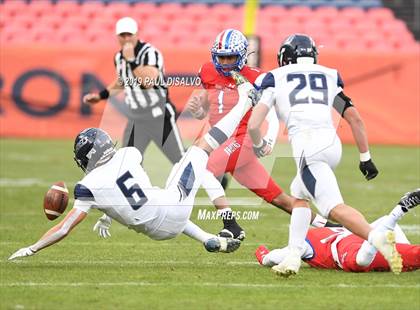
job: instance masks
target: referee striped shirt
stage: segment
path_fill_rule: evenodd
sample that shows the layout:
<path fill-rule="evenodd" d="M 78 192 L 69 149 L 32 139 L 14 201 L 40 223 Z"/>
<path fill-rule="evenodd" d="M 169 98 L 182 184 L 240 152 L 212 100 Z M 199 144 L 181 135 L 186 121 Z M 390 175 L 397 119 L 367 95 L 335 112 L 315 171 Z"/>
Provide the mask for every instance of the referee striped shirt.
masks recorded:
<path fill-rule="evenodd" d="M 153 66 L 159 69 L 159 76 L 157 85 L 147 89 L 140 85 L 140 81 L 134 74 L 129 63 L 125 61 L 121 50 L 115 55 L 114 62 L 116 67 L 116 71 L 121 83 L 123 83 L 125 92 L 125 102 L 128 108 L 130 115 L 127 116 L 134 119 L 150 119 L 164 115 L 168 92 L 166 84 L 164 82 L 164 63 L 162 53 L 150 44 L 142 41 L 138 41 L 134 49 L 135 57 L 135 64 L 142 66 Z"/>

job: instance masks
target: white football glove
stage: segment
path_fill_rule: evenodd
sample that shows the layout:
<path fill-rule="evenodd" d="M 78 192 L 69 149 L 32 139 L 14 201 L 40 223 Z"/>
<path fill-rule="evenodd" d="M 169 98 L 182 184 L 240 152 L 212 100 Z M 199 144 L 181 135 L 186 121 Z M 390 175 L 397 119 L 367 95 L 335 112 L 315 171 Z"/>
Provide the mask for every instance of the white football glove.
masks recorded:
<path fill-rule="evenodd" d="M 104 215 L 100 217 L 95 225 L 94 224 L 93 231 L 95 231 L 97 230 L 100 237 L 105 238 L 111 237 L 111 235 L 109 231 L 112 221 L 112 219 L 105 214 Z"/>
<path fill-rule="evenodd" d="M 26 248 L 22 248 L 17 251 L 8 258 L 8 260 L 12 260 L 23 257 L 31 256 L 36 254 L 37 253 L 30 249 L 30 247 L 24 247 Z"/>

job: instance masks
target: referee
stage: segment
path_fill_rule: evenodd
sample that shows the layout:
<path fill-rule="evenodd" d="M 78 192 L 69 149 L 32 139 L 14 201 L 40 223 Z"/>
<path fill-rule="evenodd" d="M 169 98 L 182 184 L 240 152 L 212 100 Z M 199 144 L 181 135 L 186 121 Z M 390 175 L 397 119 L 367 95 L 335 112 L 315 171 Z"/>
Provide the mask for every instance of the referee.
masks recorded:
<path fill-rule="evenodd" d="M 83 98 L 83 102 L 87 104 L 94 104 L 120 92 L 121 90 L 125 90 L 125 109 L 128 123 L 124 133 L 124 146 L 134 146 L 143 154 L 152 140 L 156 144 L 172 163 L 178 162 L 184 153 L 184 149 L 176 122 L 176 115 L 174 107 L 168 97 L 168 90 L 164 80 L 164 71 L 163 58 L 161 52 L 150 44 L 138 39 L 138 27 L 136 21 L 128 16 L 116 21 L 116 33 L 121 49 L 114 57 L 117 77 L 107 88 L 98 93 L 88 93 Z"/>

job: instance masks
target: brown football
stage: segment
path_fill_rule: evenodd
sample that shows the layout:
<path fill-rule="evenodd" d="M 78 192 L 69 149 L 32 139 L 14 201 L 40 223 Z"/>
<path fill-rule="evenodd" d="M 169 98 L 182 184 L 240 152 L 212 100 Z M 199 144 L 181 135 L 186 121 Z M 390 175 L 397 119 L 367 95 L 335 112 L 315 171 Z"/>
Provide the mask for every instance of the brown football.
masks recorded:
<path fill-rule="evenodd" d="M 53 184 L 47 192 L 44 197 L 44 212 L 46 216 L 49 220 L 53 220 L 59 217 L 65 210 L 67 206 L 68 202 L 68 190 L 64 182 L 60 181 Z"/>

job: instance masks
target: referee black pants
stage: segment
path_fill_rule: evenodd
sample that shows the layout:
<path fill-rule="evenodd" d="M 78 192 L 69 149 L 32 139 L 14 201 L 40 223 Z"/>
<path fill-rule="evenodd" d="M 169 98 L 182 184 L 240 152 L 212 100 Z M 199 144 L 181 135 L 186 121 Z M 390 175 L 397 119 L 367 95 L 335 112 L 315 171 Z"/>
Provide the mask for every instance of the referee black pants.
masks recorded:
<path fill-rule="evenodd" d="M 141 152 L 142 156 L 152 140 L 173 164 L 179 161 L 183 155 L 185 151 L 178 128 L 176 124 L 176 120 L 177 116 L 173 107 L 170 103 L 166 103 L 165 108 L 165 114 L 158 117 L 145 120 L 129 120 L 124 133 L 124 146 L 134 146 Z"/>

